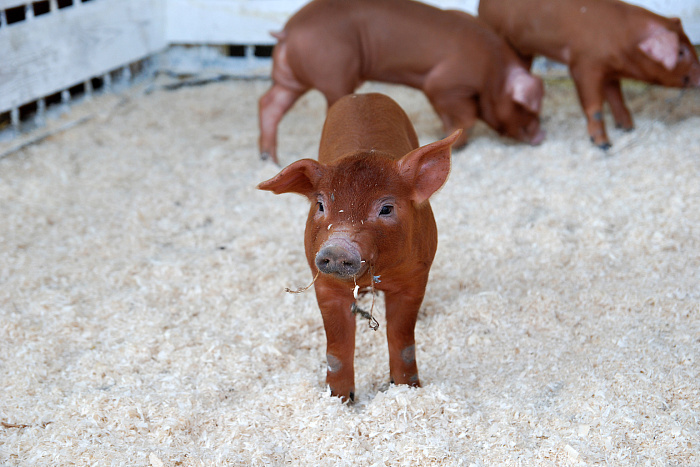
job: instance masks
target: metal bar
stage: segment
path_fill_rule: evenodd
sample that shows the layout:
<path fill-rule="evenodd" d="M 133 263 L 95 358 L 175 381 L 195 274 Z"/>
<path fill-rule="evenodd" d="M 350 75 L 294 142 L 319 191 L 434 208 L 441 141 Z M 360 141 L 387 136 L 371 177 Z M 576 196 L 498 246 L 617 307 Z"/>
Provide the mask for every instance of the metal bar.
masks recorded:
<path fill-rule="evenodd" d="M 111 89 L 112 85 L 112 81 L 111 74 L 108 72 L 103 75 L 103 90 L 107 90 Z"/>
<path fill-rule="evenodd" d="M 15 107 L 13 108 L 12 108 L 10 112 L 11 124 L 12 128 L 17 132 L 19 132 L 20 128 L 20 115 L 19 108 Z"/>
<path fill-rule="evenodd" d="M 128 84 L 131 80 L 132 76 L 131 70 L 129 65 L 127 65 L 122 68 L 121 74 L 121 78 L 124 84 Z"/>
<path fill-rule="evenodd" d="M 86 98 L 88 98 L 88 99 L 92 97 L 94 92 L 92 81 L 92 79 L 88 79 L 88 80 L 84 82 L 85 94 Z"/>
<path fill-rule="evenodd" d="M 34 118 L 36 122 L 39 126 L 44 126 L 46 122 L 46 102 L 44 98 L 42 98 L 37 101 L 37 112 Z"/>

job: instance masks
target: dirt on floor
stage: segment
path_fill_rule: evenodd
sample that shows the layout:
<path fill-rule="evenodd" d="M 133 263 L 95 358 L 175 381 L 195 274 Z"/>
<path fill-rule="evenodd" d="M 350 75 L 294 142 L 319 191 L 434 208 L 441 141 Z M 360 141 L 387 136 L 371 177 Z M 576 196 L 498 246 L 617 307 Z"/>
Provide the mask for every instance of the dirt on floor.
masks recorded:
<path fill-rule="evenodd" d="M 47 126 L 0 146 L 1 153 L 52 129 L 77 122 L 0 159 L 0 465 L 100 465 L 181 466 L 218 465 L 456 465 L 698 465 L 700 459 L 700 93 L 628 83 L 624 89 L 638 128 L 626 134 L 607 121 L 614 148 L 606 154 L 590 144 L 574 90 L 569 80 L 548 80 L 543 120 L 548 140 L 535 148 L 500 138 L 484 124 L 478 124 L 467 147 L 454 153 L 450 180 L 431 200 L 439 231 L 439 246 L 416 330 L 417 358 L 423 388 L 390 386 L 382 298 L 378 303 L 378 332 L 358 321 L 356 361 L 356 402 L 349 406 L 330 396 L 325 384 L 325 334 L 313 291 L 293 296 L 283 289 L 307 285 L 312 277 L 303 253 L 303 231 L 309 203 L 304 197 L 257 191 L 256 184 L 275 175 L 280 168 L 258 160 L 257 101 L 270 81 L 232 81 L 167 90 L 162 79 L 83 102 Z M 280 137 L 281 164 L 316 155 L 326 105 L 321 95 L 312 91 L 283 120 Z M 406 109 L 424 145 L 443 136 L 438 120 L 422 93 L 403 87 L 373 84 L 360 89 L 388 93 Z"/>

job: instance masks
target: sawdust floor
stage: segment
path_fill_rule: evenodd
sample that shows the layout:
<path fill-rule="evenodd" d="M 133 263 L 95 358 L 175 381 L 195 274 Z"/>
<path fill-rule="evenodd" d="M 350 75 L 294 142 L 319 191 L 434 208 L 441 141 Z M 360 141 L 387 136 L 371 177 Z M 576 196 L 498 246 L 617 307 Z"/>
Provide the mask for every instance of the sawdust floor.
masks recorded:
<path fill-rule="evenodd" d="M 549 140 L 539 148 L 513 144 L 479 124 L 468 147 L 455 153 L 449 182 L 432 200 L 439 230 L 439 247 L 417 329 L 417 356 L 423 388 L 390 387 L 382 308 L 377 333 L 359 322 L 356 357 L 357 403 L 347 407 L 325 390 L 325 336 L 313 292 L 290 296 L 283 288 L 307 285 L 311 277 L 303 255 L 303 231 L 308 205 L 304 197 L 257 191 L 254 186 L 279 170 L 257 158 L 257 99 L 270 84 L 265 81 L 234 81 L 168 91 L 154 83 L 147 95 L 141 86 L 79 104 L 54 125 L 87 116 L 88 121 L 0 160 L 0 465 L 362 465 L 691 465 L 700 463 L 700 115 L 700 93 L 636 85 L 625 88 L 638 128 L 630 134 L 610 129 L 615 148 L 608 156 L 591 146 L 571 83 L 549 81 L 543 117 Z M 282 122 L 281 163 L 315 155 L 326 106 L 318 93 L 309 93 Z M 442 136 L 438 121 L 421 93 L 405 88 L 374 84 L 363 89 L 389 93 L 408 111 L 424 144 Z"/>

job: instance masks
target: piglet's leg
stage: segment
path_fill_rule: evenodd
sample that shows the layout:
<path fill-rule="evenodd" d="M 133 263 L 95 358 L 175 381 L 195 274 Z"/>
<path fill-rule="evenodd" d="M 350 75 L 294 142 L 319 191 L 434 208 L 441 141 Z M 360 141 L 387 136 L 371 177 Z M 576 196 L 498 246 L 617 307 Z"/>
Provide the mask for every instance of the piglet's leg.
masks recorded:
<path fill-rule="evenodd" d="M 425 289 L 424 287 L 414 292 L 405 290 L 386 294 L 386 307 L 387 335 L 389 351 L 391 381 L 396 384 L 407 384 L 411 386 L 419 387 L 420 383 L 416 360 L 415 340 L 414 333 L 415 325 L 420 306 L 422 302 Z"/>
<path fill-rule="evenodd" d="M 602 74 L 595 67 L 585 63 L 579 63 L 570 65 L 570 71 L 578 92 L 578 95 L 587 120 L 588 132 L 592 142 L 597 146 L 605 150 L 609 149 L 611 145 L 606 132 L 603 115 L 603 84 L 604 80 Z"/>
<path fill-rule="evenodd" d="M 351 309 L 354 298 L 352 294 L 352 288 L 349 284 L 343 288 L 325 284 L 323 280 L 318 280 L 315 285 L 318 303 L 322 314 L 327 341 L 327 374 L 326 381 L 330 388 L 332 395 L 337 396 L 344 400 L 354 400 L 354 358 L 356 321 Z"/>
<path fill-rule="evenodd" d="M 629 111 L 625 104 L 619 80 L 610 80 L 605 83 L 604 88 L 605 95 L 610 107 L 617 127 L 628 131 L 634 128 L 633 120 Z"/>
<path fill-rule="evenodd" d="M 277 150 L 277 131 L 279 123 L 286 113 L 305 91 L 298 91 L 287 88 L 279 84 L 275 84 L 259 99 L 259 123 L 260 129 L 259 146 L 261 158 L 264 160 L 270 158 L 274 163 L 278 164 Z"/>

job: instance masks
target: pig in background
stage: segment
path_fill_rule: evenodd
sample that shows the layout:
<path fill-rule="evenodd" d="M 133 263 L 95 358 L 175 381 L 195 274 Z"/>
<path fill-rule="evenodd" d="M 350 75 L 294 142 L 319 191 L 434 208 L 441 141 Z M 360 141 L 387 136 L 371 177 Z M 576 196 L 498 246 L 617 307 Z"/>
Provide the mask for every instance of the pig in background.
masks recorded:
<path fill-rule="evenodd" d="M 538 144 L 545 138 L 538 121 L 544 89 L 542 81 L 529 73 L 525 64 L 502 38 L 476 18 L 464 12 L 445 11 L 413 0 L 313 0 L 289 19 L 281 33 L 275 34 L 279 41 L 273 52 L 272 86 L 259 100 L 260 148 L 262 159 L 270 158 L 277 164 L 277 127 L 283 116 L 304 93 L 313 88 L 324 94 L 329 107 L 343 96 L 353 92 L 365 81 L 373 80 L 407 85 L 423 91 L 439 116 L 448 135 L 459 128 L 466 130 L 456 143 L 456 148 L 466 143 L 469 131 L 479 118 L 501 134 L 532 144 Z"/>
<path fill-rule="evenodd" d="M 633 119 L 624 101 L 620 83 L 622 77 L 670 87 L 700 87 L 700 66 L 696 52 L 682 28 L 680 19 L 663 17 L 640 7 L 615 0 L 481 0 L 478 9 L 479 17 L 505 38 L 524 59 L 531 63 L 534 56 L 539 55 L 567 64 L 587 120 L 588 133 L 593 143 L 605 150 L 611 146 L 603 119 L 603 103 L 608 102 L 617 127 L 627 130 L 634 129 Z"/>
<path fill-rule="evenodd" d="M 260 184 L 258 188 L 279 194 L 292 192 L 306 196 L 311 203 L 304 238 L 307 260 L 315 279 L 314 286 L 327 337 L 327 382 L 333 394 L 345 400 L 354 400 L 354 360 L 356 319 L 353 310 L 357 288 L 382 290 L 385 294 L 387 335 L 390 361 L 390 376 L 393 383 L 420 386 L 416 361 L 414 331 L 418 312 L 424 296 L 430 268 L 437 248 L 437 228 L 428 198 L 446 182 L 450 169 L 451 148 L 462 132 L 458 130 L 443 140 L 421 147 L 409 118 L 397 103 L 385 95 L 372 93 L 344 96 L 329 109 L 322 133 L 318 160 L 304 159 L 292 163 L 271 179 Z"/>

